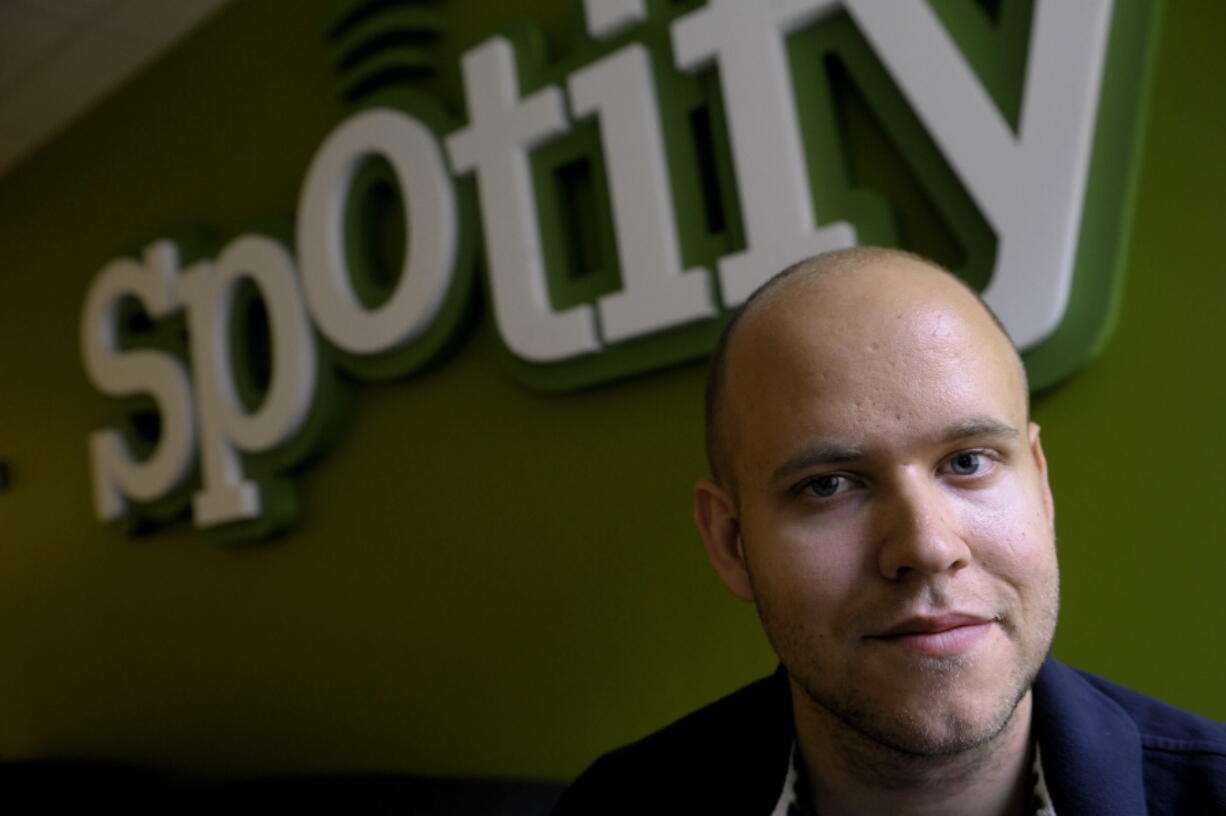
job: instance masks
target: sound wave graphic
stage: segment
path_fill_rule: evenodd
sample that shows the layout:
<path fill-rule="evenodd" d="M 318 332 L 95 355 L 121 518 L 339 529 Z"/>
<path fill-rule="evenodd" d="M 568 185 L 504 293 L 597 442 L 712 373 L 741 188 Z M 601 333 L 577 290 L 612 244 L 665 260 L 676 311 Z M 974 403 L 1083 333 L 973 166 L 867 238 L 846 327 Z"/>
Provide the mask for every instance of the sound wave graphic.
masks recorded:
<path fill-rule="evenodd" d="M 435 11 L 424 7 L 430 0 L 339 0 L 326 34 L 335 68 L 342 81 L 342 96 L 346 102 L 355 102 L 382 88 L 432 76 L 439 70 L 433 47 L 445 31 L 444 19 Z"/>

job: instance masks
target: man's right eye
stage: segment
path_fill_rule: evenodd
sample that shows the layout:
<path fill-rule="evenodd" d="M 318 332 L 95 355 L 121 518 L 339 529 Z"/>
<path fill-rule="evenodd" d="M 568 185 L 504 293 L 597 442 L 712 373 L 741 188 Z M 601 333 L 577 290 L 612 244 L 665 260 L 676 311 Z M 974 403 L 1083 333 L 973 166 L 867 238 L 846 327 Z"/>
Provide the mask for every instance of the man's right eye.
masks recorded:
<path fill-rule="evenodd" d="M 807 481 L 804 485 L 804 489 L 817 496 L 823 498 L 834 496 L 842 489 L 846 488 L 847 481 L 846 477 L 835 474 L 823 474 Z"/>

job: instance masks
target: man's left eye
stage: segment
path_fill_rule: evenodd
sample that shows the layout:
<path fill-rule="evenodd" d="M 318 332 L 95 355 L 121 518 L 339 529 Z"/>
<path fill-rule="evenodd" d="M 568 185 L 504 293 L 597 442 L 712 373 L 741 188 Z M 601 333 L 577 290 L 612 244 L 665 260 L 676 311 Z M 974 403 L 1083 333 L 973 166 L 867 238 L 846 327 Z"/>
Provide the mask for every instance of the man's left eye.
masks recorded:
<path fill-rule="evenodd" d="M 973 475 L 981 469 L 984 463 L 984 454 L 974 451 L 965 451 L 954 455 L 949 461 L 949 467 L 951 471 L 957 475 L 966 476 Z"/>

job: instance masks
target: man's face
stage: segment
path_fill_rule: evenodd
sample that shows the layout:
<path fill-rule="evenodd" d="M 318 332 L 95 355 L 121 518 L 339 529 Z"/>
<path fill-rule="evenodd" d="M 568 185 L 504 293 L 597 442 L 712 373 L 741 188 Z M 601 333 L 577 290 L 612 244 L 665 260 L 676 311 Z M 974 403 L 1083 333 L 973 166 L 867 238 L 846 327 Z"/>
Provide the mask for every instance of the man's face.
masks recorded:
<path fill-rule="evenodd" d="M 745 581 L 720 570 L 734 591 L 755 601 L 769 639 L 799 690 L 811 701 L 863 735 L 908 753 L 945 754 L 982 744 L 1005 728 L 1050 646 L 1057 615 L 1058 581 L 1050 497 L 1036 425 L 1028 423 L 1024 383 L 1007 343 L 972 297 L 951 280 L 903 261 L 882 268 L 851 274 L 837 273 L 766 302 L 745 318 L 729 350 L 725 401 L 736 496 L 728 502 Z"/>

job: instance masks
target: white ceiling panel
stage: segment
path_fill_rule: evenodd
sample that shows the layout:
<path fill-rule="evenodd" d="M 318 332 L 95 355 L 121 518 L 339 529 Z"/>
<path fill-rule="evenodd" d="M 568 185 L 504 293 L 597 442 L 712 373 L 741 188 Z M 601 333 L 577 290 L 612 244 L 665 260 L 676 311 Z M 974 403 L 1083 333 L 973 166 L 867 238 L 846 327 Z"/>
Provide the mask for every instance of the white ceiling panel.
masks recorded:
<path fill-rule="evenodd" d="M 169 2 L 165 0 L 121 0 L 102 22 L 106 27 L 119 33 L 159 42 L 177 38 L 189 30 L 204 17 L 223 5 L 226 0 L 193 0 L 189 2 Z"/>
<path fill-rule="evenodd" d="M 107 13 L 118 3 L 123 0 L 2 0 L 6 4 L 27 6 L 37 11 L 79 21 L 89 21 Z M 169 3 L 175 3 L 179 0 L 165 0 Z"/>
<path fill-rule="evenodd" d="M 73 34 L 61 56 L 44 63 L 17 86 L 0 97 L 0 120 L 24 120 L 18 131 L 53 133 L 129 76 L 148 56 L 153 46 L 139 41 L 100 34 L 92 30 L 82 29 Z"/>
<path fill-rule="evenodd" d="M 30 9 L 26 6 L 10 2 L 0 3 L 0 95 L 11 84 L 35 68 L 50 54 L 56 53 L 73 31 L 73 25 L 59 17 Z"/>
<path fill-rule="evenodd" d="M 155 56 L 225 4 L 229 0 L 0 0 L 0 175 L 131 76 Z"/>

